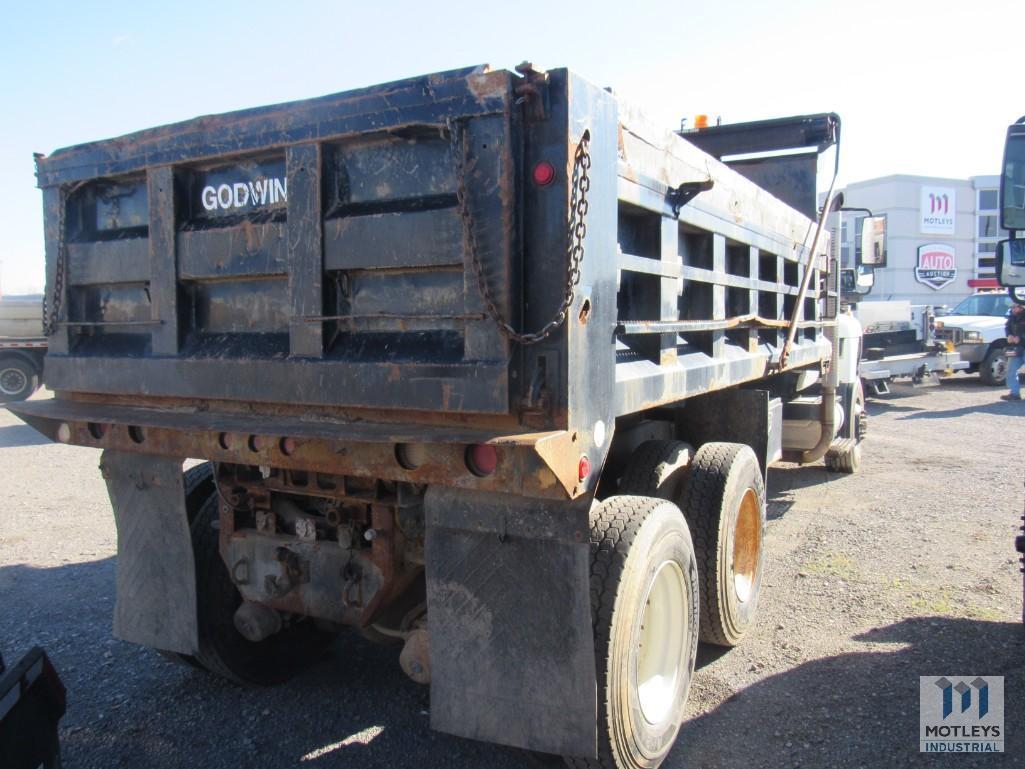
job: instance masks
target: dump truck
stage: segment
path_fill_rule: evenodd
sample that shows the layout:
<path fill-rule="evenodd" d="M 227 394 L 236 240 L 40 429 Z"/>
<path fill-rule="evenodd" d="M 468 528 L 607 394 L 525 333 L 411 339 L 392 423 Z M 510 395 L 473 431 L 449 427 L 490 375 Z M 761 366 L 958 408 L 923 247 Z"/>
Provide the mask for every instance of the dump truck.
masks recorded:
<path fill-rule="evenodd" d="M 526 64 L 512 71 L 475 66 L 303 101 L 205 117 L 56 151 L 36 161 L 44 208 L 49 304 L 45 381 L 55 397 L 14 405 L 14 413 L 54 441 L 97 448 L 119 535 L 114 633 L 238 682 L 271 684 L 321 657 L 338 632 L 354 628 L 373 640 L 402 642 L 398 663 L 413 680 L 430 686 L 430 726 L 451 734 L 566 756 L 575 767 L 656 767 L 669 752 L 682 721 L 699 639 L 733 647 L 751 630 L 763 588 L 767 469 L 779 460 L 856 470 L 864 434 L 857 321 L 838 315 L 838 274 L 816 206 L 815 173 L 805 173 L 839 138 L 840 120 L 831 113 L 770 122 L 751 134 L 732 134 L 727 126 L 686 133 L 658 129 L 616 95 L 563 68 L 545 72 Z M 729 160 L 772 132 L 785 132 L 807 151 L 731 168 Z"/>
<path fill-rule="evenodd" d="M 7 295 L 0 297 L 0 403 L 23 400 L 31 396 L 38 388 L 41 381 L 43 362 L 47 343 L 42 328 L 42 295 Z"/>

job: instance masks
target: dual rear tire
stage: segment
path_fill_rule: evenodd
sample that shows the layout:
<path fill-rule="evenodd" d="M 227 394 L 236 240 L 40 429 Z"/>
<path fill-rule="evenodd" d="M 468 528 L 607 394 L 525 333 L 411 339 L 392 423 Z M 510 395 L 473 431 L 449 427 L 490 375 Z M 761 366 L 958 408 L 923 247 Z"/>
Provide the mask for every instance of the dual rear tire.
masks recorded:
<path fill-rule="evenodd" d="M 677 441 L 652 441 L 641 445 L 624 472 L 620 485 L 621 494 L 655 496 L 675 502 L 685 517 L 693 540 L 700 578 L 700 637 L 702 641 L 726 647 L 736 646 L 753 625 L 760 593 L 763 566 L 766 501 L 761 469 L 753 449 L 743 444 L 719 442 L 705 443 L 696 452 L 688 444 Z"/>
<path fill-rule="evenodd" d="M 696 450 L 680 441 L 650 441 L 638 447 L 619 482 L 619 494 L 594 506 L 591 516 L 591 600 L 598 689 L 598 753 L 596 759 L 567 758 L 573 769 L 655 769 L 665 759 L 679 732 L 693 674 L 699 639 L 723 646 L 735 646 L 753 625 L 761 585 L 765 515 L 765 494 L 760 465 L 750 446 L 728 443 L 709 443 Z"/>
<path fill-rule="evenodd" d="M 676 504 L 652 497 L 615 496 L 595 506 L 591 519 L 591 596 L 598 690 L 598 759 L 568 758 L 567 763 L 575 769 L 654 769 L 664 760 L 679 731 L 694 669 L 698 637 L 698 568 L 688 528 Z"/>

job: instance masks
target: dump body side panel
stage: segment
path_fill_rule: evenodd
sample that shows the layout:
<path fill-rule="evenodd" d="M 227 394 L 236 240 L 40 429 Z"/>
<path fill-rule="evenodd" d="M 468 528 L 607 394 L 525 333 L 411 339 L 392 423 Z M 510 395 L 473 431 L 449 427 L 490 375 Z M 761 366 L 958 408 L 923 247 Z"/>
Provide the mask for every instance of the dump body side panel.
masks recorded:
<path fill-rule="evenodd" d="M 654 128 L 638 112 L 620 108 L 618 267 L 619 271 L 615 413 L 628 414 L 764 378 L 776 369 L 788 325 L 798 311 L 799 331 L 786 368 L 820 366 L 831 354 L 827 334 L 838 304 L 827 296 L 819 276 L 827 267 L 828 244 L 823 241 L 814 257 L 809 253 L 816 224 L 674 133 Z M 692 183 L 711 183 L 711 188 L 674 207 L 674 191 Z M 799 286 L 805 269 L 814 270 L 810 290 L 798 309 Z"/>

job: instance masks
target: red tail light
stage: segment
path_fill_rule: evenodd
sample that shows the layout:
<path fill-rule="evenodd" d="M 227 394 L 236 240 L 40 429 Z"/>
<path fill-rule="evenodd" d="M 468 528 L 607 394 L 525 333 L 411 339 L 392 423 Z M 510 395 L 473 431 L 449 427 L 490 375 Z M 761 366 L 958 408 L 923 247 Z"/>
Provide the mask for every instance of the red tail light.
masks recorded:
<path fill-rule="evenodd" d="M 468 447 L 466 454 L 466 463 L 471 472 L 478 476 L 487 476 L 493 474 L 497 468 L 498 460 L 498 453 L 495 447 L 485 444 L 479 444 Z"/>
<path fill-rule="evenodd" d="M 578 466 L 578 477 L 581 482 L 587 479 L 591 472 L 591 465 L 589 459 L 586 455 L 581 455 Z"/>
<path fill-rule="evenodd" d="M 550 184 L 554 181 L 556 173 L 554 166 L 550 163 L 546 161 L 540 161 L 533 167 L 532 177 L 535 184 L 539 186 L 546 186 Z"/>

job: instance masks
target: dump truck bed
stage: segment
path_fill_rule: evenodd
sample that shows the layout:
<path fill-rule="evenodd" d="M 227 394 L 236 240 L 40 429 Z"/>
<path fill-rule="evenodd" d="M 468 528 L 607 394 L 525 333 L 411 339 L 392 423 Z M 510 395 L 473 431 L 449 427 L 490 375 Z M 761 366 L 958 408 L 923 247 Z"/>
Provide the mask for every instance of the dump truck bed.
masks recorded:
<path fill-rule="evenodd" d="M 53 437 L 60 419 L 71 420 L 74 442 L 242 461 L 286 458 L 226 448 L 221 422 L 248 418 L 248 428 L 301 413 L 304 427 L 378 423 L 374 436 L 414 425 L 425 442 L 444 442 L 444 426 L 468 427 L 490 440 L 527 446 L 554 469 L 553 451 L 534 445 L 553 440 L 599 454 L 618 417 L 764 378 L 777 369 L 805 266 L 815 270 L 786 368 L 821 367 L 831 352 L 822 330 L 831 313 L 817 278 L 826 250 L 809 259 L 814 223 L 676 134 L 654 128 L 636 111 L 566 70 L 515 73 L 476 66 L 310 100 L 206 117 L 55 152 L 38 160 L 38 179 L 44 194 L 48 278 L 56 308 L 44 379 L 59 401 L 19 409 Z M 156 445 L 133 442 L 123 418 L 138 426 L 164 424 L 168 413 L 199 413 Z M 577 494 L 575 458 L 554 472 L 566 492 Z M 553 172 L 542 184 L 535 172 L 543 163 Z M 695 184 L 706 189 L 687 199 L 680 192 Z M 546 328 L 543 338 L 516 338 Z"/>

